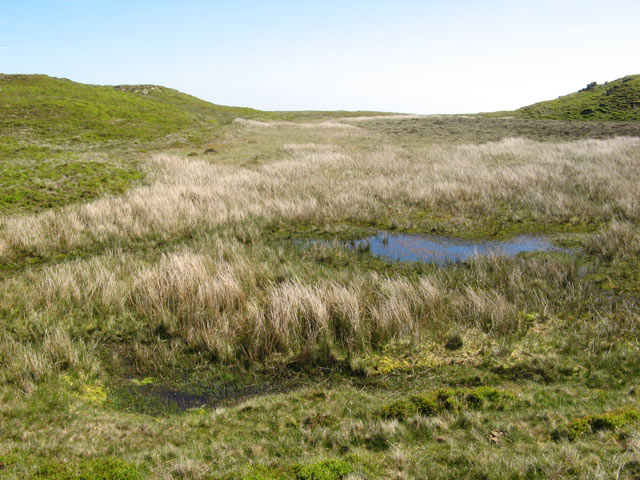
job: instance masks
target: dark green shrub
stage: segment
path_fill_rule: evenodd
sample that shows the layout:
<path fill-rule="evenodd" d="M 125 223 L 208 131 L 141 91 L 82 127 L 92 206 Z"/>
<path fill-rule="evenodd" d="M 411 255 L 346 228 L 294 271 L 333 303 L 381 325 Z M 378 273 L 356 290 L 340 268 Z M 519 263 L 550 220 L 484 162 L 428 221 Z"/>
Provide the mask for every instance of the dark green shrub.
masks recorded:
<path fill-rule="evenodd" d="M 416 410 L 414 405 L 410 401 L 402 399 L 394 402 L 390 404 L 383 407 L 381 411 L 381 415 L 385 418 L 392 419 L 404 419 L 412 415 Z"/>
<path fill-rule="evenodd" d="M 439 408 L 437 403 L 433 396 L 429 394 L 418 394 L 411 397 L 410 401 L 414 404 L 418 413 L 425 416 L 431 416 L 435 415 L 439 412 Z"/>
<path fill-rule="evenodd" d="M 584 433 L 595 432 L 605 430 L 614 430 L 633 423 L 638 423 L 640 420 L 640 411 L 633 407 L 625 407 L 611 412 L 607 412 L 600 414 L 594 414 L 574 419 L 566 427 L 556 430 L 552 434 L 552 438 L 557 439 L 564 437 L 573 440 Z"/>
<path fill-rule="evenodd" d="M 464 408 L 480 409 L 491 408 L 500 410 L 504 409 L 506 402 L 516 398 L 513 394 L 501 391 L 491 387 L 482 386 L 474 388 L 441 389 L 426 393 L 415 394 L 406 399 L 401 399 L 385 406 L 381 409 L 380 413 L 384 418 L 403 419 L 416 414 L 427 416 L 434 416 L 446 411 L 457 411 Z"/>
<path fill-rule="evenodd" d="M 470 392 L 466 395 L 465 400 L 469 407 L 475 409 L 481 409 L 485 406 L 485 401 L 484 397 L 476 392 Z"/>
<path fill-rule="evenodd" d="M 469 407 L 479 409 L 483 408 L 488 403 L 498 407 L 501 407 L 504 401 L 508 399 L 514 399 L 513 395 L 507 392 L 503 392 L 491 387 L 481 386 L 467 391 L 465 399 Z"/>
<path fill-rule="evenodd" d="M 452 410 L 456 410 L 458 406 L 458 401 L 456 397 L 457 390 L 442 389 L 436 392 L 436 397 L 441 409 L 450 411 Z"/>

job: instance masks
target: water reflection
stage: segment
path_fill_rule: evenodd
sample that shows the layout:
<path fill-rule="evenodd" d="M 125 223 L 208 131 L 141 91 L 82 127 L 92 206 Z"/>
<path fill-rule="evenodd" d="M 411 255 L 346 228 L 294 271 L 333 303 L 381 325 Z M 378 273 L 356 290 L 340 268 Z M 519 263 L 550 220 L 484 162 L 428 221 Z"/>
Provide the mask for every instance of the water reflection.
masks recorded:
<path fill-rule="evenodd" d="M 462 262 L 475 255 L 487 255 L 491 254 L 509 256 L 524 252 L 551 251 L 566 251 L 555 246 L 545 236 L 519 236 L 511 239 L 499 241 L 475 240 L 465 240 L 454 238 L 416 234 L 405 234 L 385 232 L 380 232 L 370 237 L 345 243 L 349 248 L 368 251 L 373 255 L 394 261 L 411 262 L 424 262 L 443 266 L 448 264 Z M 324 244 L 331 243 L 327 241 L 319 241 Z M 318 243 L 319 239 L 311 242 Z"/>

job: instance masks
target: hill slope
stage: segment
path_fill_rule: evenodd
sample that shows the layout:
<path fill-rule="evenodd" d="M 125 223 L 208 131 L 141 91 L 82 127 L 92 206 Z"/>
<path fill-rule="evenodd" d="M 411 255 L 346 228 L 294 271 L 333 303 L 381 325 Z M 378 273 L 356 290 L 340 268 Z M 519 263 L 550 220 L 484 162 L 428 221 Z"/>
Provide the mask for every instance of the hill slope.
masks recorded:
<path fill-rule="evenodd" d="M 130 155 L 123 155 L 122 148 L 149 143 L 168 135 L 184 132 L 192 135 L 218 124 L 229 123 L 234 117 L 257 115 L 257 110 L 218 106 L 168 88 L 153 86 L 93 86 L 41 75 L 0 75 L 0 192 L 0 214 L 35 211 L 90 199 L 105 194 L 121 193 L 142 178 Z"/>
<path fill-rule="evenodd" d="M 553 100 L 545 101 L 521 108 L 515 113 L 531 118 L 540 118 L 562 120 L 591 120 L 640 121 L 640 75 L 630 75 L 602 85 L 591 83 L 586 88 L 574 93 Z"/>
<path fill-rule="evenodd" d="M 193 128 L 229 124 L 234 118 L 289 119 L 350 116 L 353 112 L 269 112 L 248 108 L 217 105 L 166 87 L 153 85 L 136 85 L 102 86 L 84 84 L 44 75 L 0 75 L 0 150 L 8 141 L 8 137 L 23 140 L 39 139 L 50 144 L 66 144 L 70 142 L 99 142 L 113 140 L 127 141 L 134 140 L 146 141 Z M 379 114 L 378 112 L 355 112 L 360 115 Z"/>
<path fill-rule="evenodd" d="M 170 88 L 153 85 L 133 85 L 105 86 L 89 85 L 43 75 L 0 75 L 0 192 L 0 214 L 29 212 L 88 200 L 104 194 L 120 193 L 142 179 L 142 173 L 136 170 L 134 153 L 179 146 L 197 149 L 219 134 L 217 127 L 231 123 L 236 118 L 245 118 L 290 120 L 348 116 L 354 112 L 268 112 L 247 108 L 216 105 Z M 359 116 L 375 112 L 358 112 Z"/>

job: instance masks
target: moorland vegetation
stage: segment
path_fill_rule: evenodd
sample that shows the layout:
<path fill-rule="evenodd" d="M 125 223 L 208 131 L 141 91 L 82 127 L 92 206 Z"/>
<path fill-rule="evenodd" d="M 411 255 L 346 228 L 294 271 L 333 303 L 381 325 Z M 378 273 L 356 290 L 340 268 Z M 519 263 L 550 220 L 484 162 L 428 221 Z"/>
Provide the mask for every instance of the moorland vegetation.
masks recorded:
<path fill-rule="evenodd" d="M 42 76 L 0 77 L 0 188 L 0 476 L 4 478 L 85 479 L 191 478 L 196 479 L 552 478 L 636 478 L 640 470 L 640 354 L 638 342 L 640 305 L 640 124 L 626 115 L 575 120 L 572 114 L 545 115 L 447 116 L 377 115 L 370 112 L 268 112 L 216 106 L 159 86 L 94 87 Z M 391 262 L 331 239 L 356 239 L 378 231 L 411 232 L 468 238 L 506 238 L 520 234 L 547 235 L 562 251 L 476 258 L 442 268 L 430 264 Z"/>

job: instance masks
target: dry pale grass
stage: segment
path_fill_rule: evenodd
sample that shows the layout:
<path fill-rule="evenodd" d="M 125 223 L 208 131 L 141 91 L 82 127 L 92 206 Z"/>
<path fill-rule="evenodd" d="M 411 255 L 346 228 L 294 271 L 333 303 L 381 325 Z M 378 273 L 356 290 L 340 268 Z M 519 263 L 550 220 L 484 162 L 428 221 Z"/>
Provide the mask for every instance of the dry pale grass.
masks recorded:
<path fill-rule="evenodd" d="M 7 335 L 2 348 L 5 358 L 28 366 L 30 380 L 82 363 L 70 354 L 71 338 L 49 333 L 65 326 L 72 331 L 94 330 L 92 337 L 97 342 L 116 342 L 124 333 L 156 347 L 137 346 L 135 355 L 142 364 L 150 355 L 167 361 L 182 349 L 206 352 L 224 361 L 240 359 L 263 360 L 276 355 L 300 355 L 309 359 L 326 355 L 337 348 L 349 352 L 359 352 L 382 346 L 391 341 L 409 341 L 417 343 L 434 336 L 440 338 L 451 330 L 473 330 L 499 338 L 526 331 L 529 324 L 521 312 L 534 310 L 542 315 L 553 313 L 551 306 L 573 301 L 577 306 L 588 302 L 590 294 L 577 284 L 577 267 L 571 263 L 533 259 L 518 262 L 498 257 L 478 259 L 473 273 L 452 276 L 447 269 L 413 279 L 360 271 L 334 278 L 313 281 L 294 275 L 284 279 L 278 272 L 279 252 L 260 243 L 248 247 L 232 239 L 218 239 L 181 248 L 150 263 L 123 251 L 113 251 L 94 257 L 46 267 L 4 281 L 0 293 L 0 315 L 12 319 L 7 327 L 22 331 L 41 332 L 36 335 L 45 339 L 44 352 L 23 350 Z M 610 335 L 629 325 L 613 322 L 610 326 Z M 172 339 L 170 344 L 161 341 L 158 336 Z"/>
<path fill-rule="evenodd" d="M 640 232 L 636 229 L 634 229 L 631 223 L 614 220 L 611 224 L 609 229 L 599 233 L 590 238 L 587 244 L 587 249 L 593 254 L 607 260 L 620 259 L 628 259 L 640 255 Z"/>
<path fill-rule="evenodd" d="M 92 355 L 91 350 L 82 339 L 72 339 L 67 331 L 60 327 L 54 327 L 46 330 L 43 337 L 40 341 L 23 342 L 15 340 L 9 333 L 3 332 L 0 336 L 0 380 L 1 384 L 12 384 L 25 393 L 31 392 L 37 384 L 55 374 L 71 369 L 87 372 L 93 371 L 97 364 L 96 358 Z"/>
<path fill-rule="evenodd" d="M 494 215 L 505 208 L 526 213 L 541 222 L 576 220 L 607 223 L 613 217 L 629 221 L 638 221 L 640 170 L 640 138 L 618 138 L 607 140 L 591 140 L 557 144 L 544 144 L 521 139 L 510 139 L 495 143 L 415 150 L 383 145 L 372 153 L 352 152 L 337 146 L 316 145 L 286 146 L 287 157 L 252 169 L 212 164 L 206 161 L 161 155 L 153 156 L 146 165 L 151 185 L 137 188 L 120 197 L 106 198 L 82 205 L 36 215 L 0 219 L 0 260 L 10 260 L 28 254 L 46 256 L 56 252 L 88 247 L 94 244 L 120 244 L 151 237 L 166 240 L 224 226 L 258 224 L 266 222 L 331 222 L 346 219 L 365 222 L 381 218 L 393 218 L 412 210 L 442 212 L 469 218 Z"/>
<path fill-rule="evenodd" d="M 417 119 L 424 118 L 424 115 L 404 114 L 395 114 L 391 115 L 377 115 L 361 116 L 345 117 L 340 120 L 343 121 L 364 122 L 372 120 L 390 120 L 413 119 Z M 431 115 L 428 117 L 438 117 L 438 115 Z"/>
<path fill-rule="evenodd" d="M 27 388 L 53 373 L 71 368 L 94 368 L 83 339 L 89 330 L 96 342 L 116 342 L 124 335 L 136 337 L 133 354 L 142 364 L 149 355 L 168 360 L 184 349 L 203 351 L 225 361 L 241 358 L 264 359 L 274 355 L 325 355 L 335 347 L 355 352 L 398 340 L 419 342 L 428 335 L 442 335 L 451 330 L 471 329 L 502 337 L 526 330 L 523 310 L 551 314 L 553 309 L 582 309 L 595 299 L 578 283 L 575 263 L 532 260 L 517 262 L 496 258 L 478 259 L 474 273 L 451 276 L 444 270 L 428 278 L 407 279 L 357 271 L 330 279 L 311 279 L 288 272 L 277 249 L 261 242 L 263 227 L 270 223 L 369 221 L 415 210 L 441 212 L 469 217 L 492 214 L 506 207 L 527 212 L 542 222 L 574 218 L 596 222 L 619 218 L 591 247 L 610 257 L 622 256 L 630 243 L 637 244 L 637 231 L 630 225 L 639 221 L 640 138 L 620 138 L 551 144 L 515 139 L 481 145 L 444 146 L 421 150 L 382 145 L 368 153 L 336 145 L 292 144 L 283 146 L 284 158 L 251 169 L 168 155 L 153 155 L 146 166 L 150 185 L 139 187 L 123 195 L 35 215 L 1 218 L 0 261 L 11 262 L 30 254 L 46 257 L 76 249 L 90 250 L 101 245 L 120 246 L 83 260 L 69 261 L 9 277 L 0 284 L 0 314 L 10 322 L 0 340 L 1 380 Z M 202 239 L 148 262 L 127 249 L 130 244 L 149 239 L 164 241 L 193 237 Z M 604 335 L 612 335 L 629 322 L 608 322 Z M 234 238 L 251 239 L 249 248 Z"/>
<path fill-rule="evenodd" d="M 333 121 L 325 121 L 308 123 L 302 122 L 274 121 L 268 121 L 270 122 L 238 118 L 234 120 L 234 124 L 245 127 L 254 128 L 276 128 L 287 127 L 311 129 L 321 128 L 340 129 L 357 129 L 358 127 L 349 124 Z"/>

